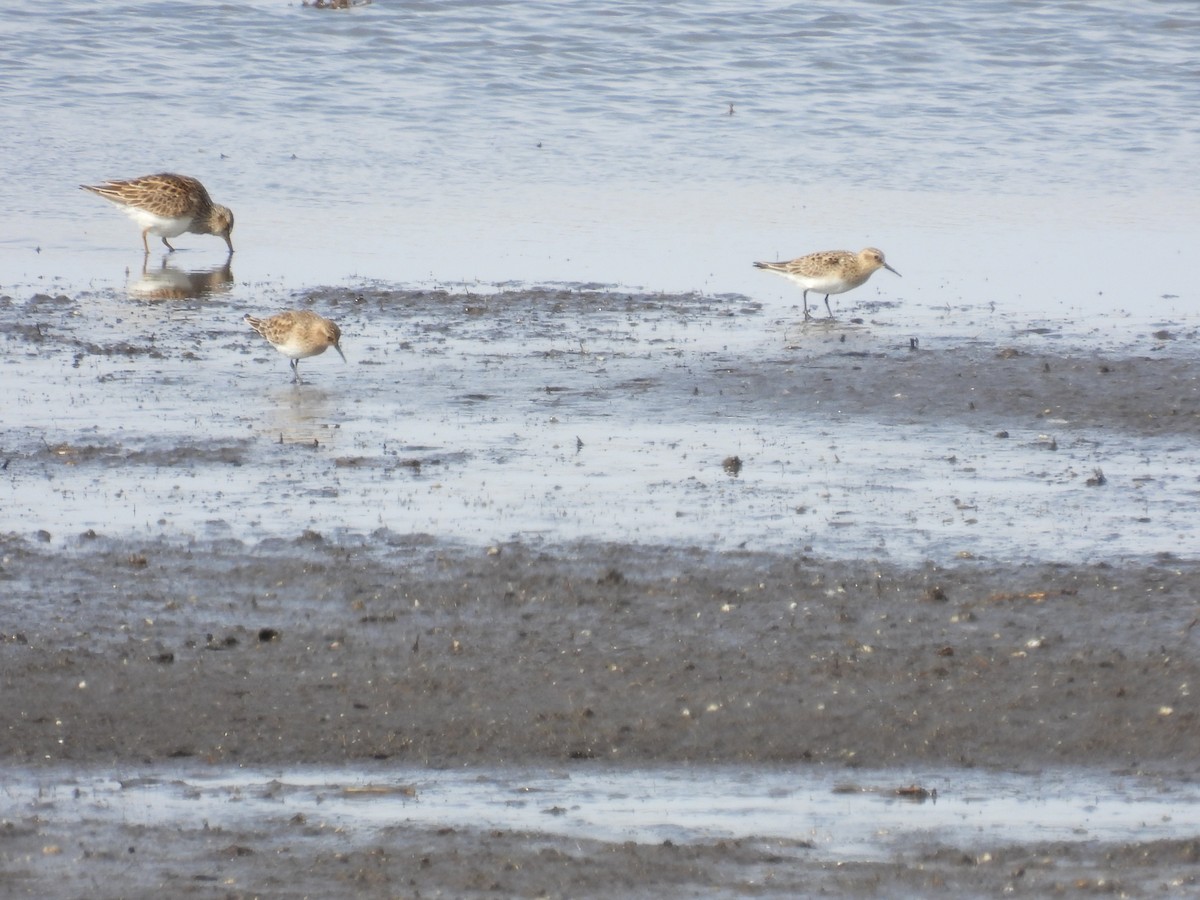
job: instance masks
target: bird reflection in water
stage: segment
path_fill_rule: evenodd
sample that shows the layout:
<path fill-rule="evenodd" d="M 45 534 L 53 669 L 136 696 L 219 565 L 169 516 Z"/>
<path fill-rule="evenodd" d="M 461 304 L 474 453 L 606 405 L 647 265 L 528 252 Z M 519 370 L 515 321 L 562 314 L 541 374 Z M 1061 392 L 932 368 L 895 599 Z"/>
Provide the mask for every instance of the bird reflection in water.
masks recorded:
<path fill-rule="evenodd" d="M 339 391 L 331 391 L 305 382 L 289 383 L 271 387 L 262 393 L 264 401 L 259 409 L 258 432 L 278 444 L 295 444 L 316 449 L 338 444 L 340 435 L 339 404 L 345 399 Z"/>
<path fill-rule="evenodd" d="M 180 268 L 168 261 L 168 257 L 164 256 L 159 267 L 151 265 L 148 258 L 143 261 L 140 278 L 130 283 L 127 293 L 140 299 L 156 301 L 201 298 L 229 291 L 233 283 L 231 264 L 232 256 L 228 257 L 221 266 L 205 269 L 188 269 Z"/>

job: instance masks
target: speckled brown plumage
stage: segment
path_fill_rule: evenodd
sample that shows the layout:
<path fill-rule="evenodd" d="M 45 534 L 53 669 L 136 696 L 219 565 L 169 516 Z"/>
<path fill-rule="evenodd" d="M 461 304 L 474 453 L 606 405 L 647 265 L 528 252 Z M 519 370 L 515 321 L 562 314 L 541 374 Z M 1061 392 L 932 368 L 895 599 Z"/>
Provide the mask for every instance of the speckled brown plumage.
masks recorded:
<path fill-rule="evenodd" d="M 336 323 L 309 310 L 289 310 L 263 319 L 246 314 L 244 321 L 270 343 L 278 351 L 290 359 L 295 381 L 299 383 L 298 366 L 299 359 L 319 355 L 332 346 L 345 362 L 345 357 L 340 347 L 341 330 Z"/>
<path fill-rule="evenodd" d="M 172 173 L 159 173 L 123 181 L 109 181 L 99 185 L 80 185 L 83 189 L 96 194 L 118 205 L 141 226 L 144 248 L 149 253 L 147 235 L 152 233 L 160 236 L 170 251 L 175 249 L 166 239 L 186 232 L 217 235 L 225 240 L 231 253 L 233 249 L 230 235 L 234 224 L 233 214 L 227 207 L 213 203 L 205 187 L 197 179 Z"/>
<path fill-rule="evenodd" d="M 778 262 L 754 262 L 756 267 L 783 275 L 803 287 L 804 316 L 806 320 L 811 317 L 807 305 L 807 292 L 811 290 L 825 294 L 825 303 L 831 319 L 833 315 L 828 301 L 829 295 L 848 291 L 865 283 L 874 272 L 883 267 L 899 276 L 898 272 L 886 263 L 883 252 L 875 248 L 866 248 L 857 253 L 846 251 L 821 251 L 790 260 Z"/>

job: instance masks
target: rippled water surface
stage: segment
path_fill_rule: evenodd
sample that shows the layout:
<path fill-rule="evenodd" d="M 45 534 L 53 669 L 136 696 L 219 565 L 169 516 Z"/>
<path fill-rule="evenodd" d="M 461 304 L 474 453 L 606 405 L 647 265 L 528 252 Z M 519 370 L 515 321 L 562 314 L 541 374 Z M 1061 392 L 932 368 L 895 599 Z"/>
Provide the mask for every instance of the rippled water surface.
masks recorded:
<path fill-rule="evenodd" d="M 348 11 L 315 10 L 293 1 L 63 0 L 0 8 L 0 531 L 69 547 L 80 533 L 165 541 L 294 538 L 307 529 L 349 542 L 421 533 L 456 543 L 623 541 L 848 559 L 1109 561 L 1197 553 L 1200 413 L 1196 255 L 1200 234 L 1200 7 L 1193 0 L 1045 3 L 1030 0 L 564 3 L 553 0 L 382 0 Z M 604 771 L 240 770 L 232 763 L 199 773 L 153 770 L 128 778 L 63 766 L 13 773 L 0 808 L 42 890 L 98 876 L 76 853 L 122 867 L 155 851 L 138 835 L 245 829 L 297 852 L 370 845 L 392 828 L 517 829 L 530 836 L 656 843 L 771 839 L 785 858 L 898 861 L 922 846 L 974 853 L 1007 843 L 1190 840 L 1199 823 L 1195 785 L 1071 770 L 1034 776 L 855 771 L 865 791 L 837 792 L 839 776 L 737 768 Z M 181 235 L 176 254 L 144 253 L 134 224 L 79 184 L 168 170 L 196 176 L 237 215 L 232 259 L 212 236 Z M 832 300 L 838 322 L 802 323 L 799 291 L 750 262 L 877 245 L 896 269 Z M 307 383 L 292 386 L 286 362 L 243 325 L 242 316 L 301 304 L 339 320 L 348 364 L 329 353 L 300 364 Z M 908 779 L 940 792 L 936 804 L 897 798 Z M 166 839 L 163 870 L 191 872 Z M 70 669 L 65 649 L 42 664 Z"/>
<path fill-rule="evenodd" d="M 905 297 L 981 273 L 1001 282 L 1001 297 L 1070 283 L 1048 280 L 1056 262 L 1077 278 L 1098 268 L 1138 230 L 1170 235 L 1195 228 L 1200 100 L 1194 49 L 1200 39 L 1200 10 L 1188 2 L 1038 4 L 1009 0 L 931 6 L 867 0 L 754 8 L 727 2 L 570 4 L 547 2 L 380 2 L 350 11 L 314 10 L 292 2 L 95 4 L 78 1 L 6 9 L 0 53 L 6 216 L 0 230 L 6 284 L 26 273 L 51 273 L 111 284 L 136 255 L 136 236 L 101 201 L 77 193 L 77 183 L 172 168 L 197 175 L 238 214 L 239 281 L 337 279 L 354 273 L 404 282 L 450 279 L 591 280 L 683 289 L 731 289 L 790 299 L 782 287 L 747 269 L 749 260 L 830 247 L 879 244 L 911 281 L 887 290 Z M 1186 244 L 1137 249 L 1145 296 L 1124 301 L 1136 305 L 1182 287 L 1155 277 Z M 1016 227 L 1020 246 L 985 247 Z M 187 238 L 193 252 L 214 252 L 210 238 Z"/>
<path fill-rule="evenodd" d="M 793 353 L 799 296 L 792 286 L 749 265 L 827 247 L 882 246 L 903 278 L 885 272 L 835 302 L 844 317 L 863 314 L 857 303 L 889 303 L 854 352 L 885 354 L 919 336 L 922 348 L 1007 341 L 1043 324 L 1074 347 L 1145 348 L 1164 327 L 1184 339 L 1195 330 L 1197 228 L 1200 10 L 1186 2 L 1039 4 L 1009 0 L 931 5 L 864 1 L 749 8 L 743 3 L 388 2 L 337 12 L 288 3 L 67 2 L 0 12 L 0 164 L 7 187 L 0 225 L 0 294 L 10 297 L 3 373 L 10 400 L 3 412 L 10 493 L 0 528 L 16 530 L 263 534 L 387 526 L 479 541 L 533 535 L 793 545 L 814 541 L 823 553 L 943 554 L 980 541 L 988 551 L 1027 553 L 1053 533 L 1060 486 L 1077 487 L 1096 465 L 1119 466 L 1130 489 L 1063 550 L 1087 557 L 1100 533 L 1111 552 L 1185 551 L 1197 462 L 1186 444 L 1121 442 L 1096 455 L 1104 435 L 1082 434 L 1047 468 L 1034 451 L 1054 437 L 1054 422 L 1001 462 L 946 471 L 943 458 L 979 459 L 989 435 L 948 430 L 934 417 L 903 432 L 905 467 L 895 467 L 897 433 L 870 419 L 793 420 L 729 402 L 717 415 L 647 389 L 667 372 L 726 371 Z M 330 357 L 305 362 L 315 382 L 295 393 L 239 319 L 295 303 L 297 293 L 321 284 L 344 290 L 450 287 L 447 303 L 407 313 L 338 304 L 351 368 Z M 186 234 L 176 255 L 143 257 L 134 225 L 77 184 L 167 169 L 197 175 L 238 215 L 231 262 L 215 238 Z M 680 292 L 661 309 L 641 305 L 598 317 L 533 310 L 502 327 L 470 310 L 501 284 L 565 284 L 626 285 Z M 731 453 L 759 457 L 739 483 L 716 468 Z M 317 439 L 321 455 L 261 449 Z M 632 518 L 613 529 L 612 500 Z M 1170 476 L 1142 481 L 1165 460 Z"/>

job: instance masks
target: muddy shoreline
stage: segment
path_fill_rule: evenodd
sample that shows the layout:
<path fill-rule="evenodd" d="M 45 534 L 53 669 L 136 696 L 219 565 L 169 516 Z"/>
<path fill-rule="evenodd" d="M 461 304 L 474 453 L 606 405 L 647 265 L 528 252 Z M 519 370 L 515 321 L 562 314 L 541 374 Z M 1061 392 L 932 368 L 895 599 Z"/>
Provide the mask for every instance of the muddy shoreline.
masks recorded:
<path fill-rule="evenodd" d="M 995 565 L 974 561 L 915 569 L 757 554 L 630 546 L 451 548 L 383 533 L 346 547 L 312 533 L 259 546 L 192 545 L 82 538 L 78 549 L 62 552 L 6 540 L 3 567 L 9 601 L 4 677 L 13 687 L 0 701 L 9 728 L 0 737 L 2 756 L 26 764 L 195 758 L 217 763 L 314 763 L 373 758 L 445 766 L 598 758 L 639 762 L 818 762 L 873 766 L 922 762 L 989 766 L 1094 765 L 1199 774 L 1194 741 L 1200 721 L 1180 685 L 1195 684 L 1200 588 L 1194 563 L 1168 560 L 1142 566 Z"/>
<path fill-rule="evenodd" d="M 64 549 L 18 538 L 4 539 L 1 573 L 10 602 L 3 638 L 0 756 L 49 780 L 101 766 L 118 772 L 323 764 L 411 768 L 676 764 L 781 765 L 846 768 L 985 767 L 1028 772 L 1064 765 L 1191 781 L 1200 775 L 1194 739 L 1200 726 L 1188 686 L 1196 683 L 1200 582 L 1195 563 L 1167 558 L 1140 565 L 1003 565 L 975 560 L 913 568 L 766 554 L 628 545 L 466 547 L 381 531 L 354 543 L 336 543 L 314 532 L 252 546 L 80 537 Z M 841 896 L 866 896 L 881 888 L 981 897 L 1022 876 L 1035 886 L 1146 884 L 1200 874 L 1197 842 L 1161 841 L 1135 846 L 1005 846 L 980 857 L 933 847 L 898 861 L 844 864 L 807 860 L 805 848 L 738 841 L 678 847 L 579 841 L 541 835 L 402 827 L 336 851 L 318 827 L 303 858 L 265 852 L 284 835 L 305 832 L 300 824 L 243 830 L 160 827 L 84 839 L 48 812 L 10 826 L 9 867 L 35 842 L 79 856 L 91 839 L 135 845 L 148 877 L 127 882 L 134 896 L 185 886 L 204 896 L 209 872 L 249 891 L 277 886 L 285 897 L 355 888 L 373 896 L 502 892 L 514 896 L 673 896 L 697 890 L 783 896 L 818 885 Z M 79 869 L 97 877 L 121 863 L 92 849 Z M 62 865 L 58 856 L 23 869 L 41 891 L 44 875 Z"/>
<path fill-rule="evenodd" d="M 97 771 L 131 779 L 310 766 L 395 770 L 707 766 L 889 772 L 949 768 L 1034 775 L 1050 768 L 1192 784 L 1200 777 L 1197 707 L 1200 589 L 1192 526 L 1200 388 L 1186 328 L 1171 323 L 1092 344 L 1068 323 L 1028 332 L 981 309 L 925 320 L 910 335 L 889 307 L 864 305 L 844 321 L 786 328 L 745 298 L 619 294 L 587 288 L 466 294 L 382 289 L 308 291 L 291 299 L 341 321 L 352 361 L 314 359 L 300 388 L 286 383 L 286 365 L 239 327 L 241 306 L 218 296 L 166 308 L 109 296 L 0 302 L 0 329 L 19 354 L 4 455 L 11 496 L 0 540 L 0 586 L 7 600 L 0 632 L 0 755 L 37 800 L 7 813 L 0 884 L 11 895 L 112 896 L 683 896 L 913 893 L 959 897 L 1078 889 L 1135 893 L 1196 884 L 1200 872 L 1195 839 L 914 845 L 872 861 L 829 860 L 797 838 L 651 844 L 567 838 L 554 832 L 420 827 L 353 833 L 324 824 L 316 807 L 300 818 L 207 827 L 183 814 L 166 824 L 100 822 L 83 803 Z"/>

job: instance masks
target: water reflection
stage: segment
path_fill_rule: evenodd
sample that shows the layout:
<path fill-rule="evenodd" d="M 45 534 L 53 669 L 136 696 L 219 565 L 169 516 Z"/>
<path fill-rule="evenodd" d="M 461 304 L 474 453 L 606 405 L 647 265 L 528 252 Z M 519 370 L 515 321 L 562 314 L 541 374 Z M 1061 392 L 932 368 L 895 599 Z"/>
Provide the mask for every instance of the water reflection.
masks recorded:
<path fill-rule="evenodd" d="M 282 444 L 307 444 L 315 447 L 330 444 L 338 434 L 339 422 L 333 421 L 337 416 L 336 393 L 306 382 L 281 384 L 262 393 L 261 431 Z M 278 376 L 281 382 L 291 375 L 285 366 L 281 366 Z M 275 378 L 275 372 L 261 376 Z"/>
<path fill-rule="evenodd" d="M 215 268 L 197 269 L 186 269 L 173 265 L 169 255 L 164 255 L 159 266 L 154 269 L 147 254 L 143 260 L 139 279 L 129 284 L 127 290 L 130 296 L 140 299 L 155 301 L 187 299 L 197 299 L 229 291 L 234 283 L 231 265 L 232 255 L 227 256 L 223 264 Z"/>

